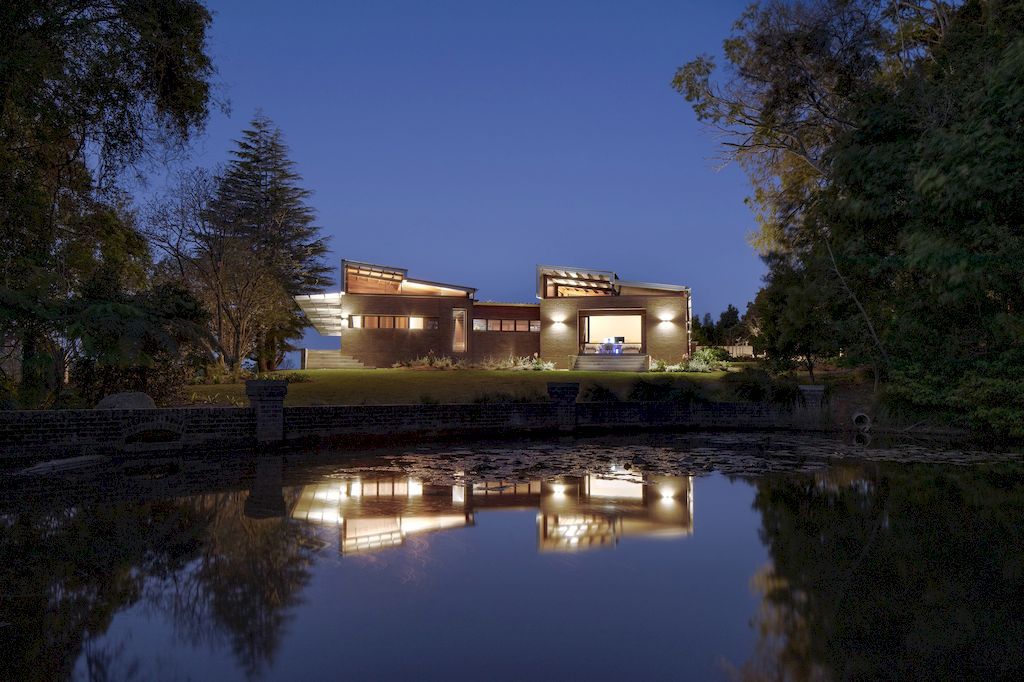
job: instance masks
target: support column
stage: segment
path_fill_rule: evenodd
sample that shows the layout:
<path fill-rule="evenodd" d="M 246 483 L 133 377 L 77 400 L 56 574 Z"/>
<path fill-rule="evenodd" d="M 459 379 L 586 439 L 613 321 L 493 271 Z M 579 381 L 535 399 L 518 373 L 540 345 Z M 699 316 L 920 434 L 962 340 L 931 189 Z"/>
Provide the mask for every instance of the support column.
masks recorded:
<path fill-rule="evenodd" d="M 548 382 L 547 387 L 548 394 L 555 407 L 557 427 L 560 432 L 573 432 L 576 427 L 576 401 L 581 385 L 577 382 Z"/>
<path fill-rule="evenodd" d="M 256 440 L 261 443 L 273 443 L 282 441 L 284 437 L 284 419 L 283 404 L 287 391 L 287 382 L 275 380 L 248 380 L 246 384 L 246 392 L 255 415 L 256 427 Z"/>

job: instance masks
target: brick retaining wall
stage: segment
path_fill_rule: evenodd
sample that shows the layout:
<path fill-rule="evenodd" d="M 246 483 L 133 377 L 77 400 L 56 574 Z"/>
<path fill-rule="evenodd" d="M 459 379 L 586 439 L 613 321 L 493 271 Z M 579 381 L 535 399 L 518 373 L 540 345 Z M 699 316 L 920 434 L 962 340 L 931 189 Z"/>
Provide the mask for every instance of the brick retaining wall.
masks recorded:
<path fill-rule="evenodd" d="M 507 432 L 521 432 L 556 429 L 557 425 L 554 405 L 550 403 L 484 403 L 478 404 L 401 405 L 290 407 L 284 409 L 284 426 L 285 440 L 292 440 L 349 435 L 358 436 L 379 436 L 419 434 L 487 433 L 498 437 Z"/>
<path fill-rule="evenodd" d="M 253 407 L 244 408 L 210 407 L 159 409 L 35 411 L 0 411 L 0 458 L 35 456 L 67 457 L 92 452 L 142 452 L 218 446 L 248 446 L 351 436 L 362 439 L 465 434 L 499 437 L 530 432 L 571 432 L 579 430 L 630 428 L 760 429 L 781 428 L 823 431 L 831 427 L 830 416 L 823 409 L 819 393 L 809 392 L 807 403 L 791 410 L 759 403 L 704 403 L 634 402 L 576 403 L 579 385 L 573 382 L 549 383 L 549 402 L 283 407 L 286 388 L 283 382 L 251 382 L 247 388 Z"/>
<path fill-rule="evenodd" d="M 54 457 L 70 456 L 99 451 L 149 451 L 196 446 L 212 442 L 243 445 L 254 442 L 256 422 L 252 408 L 181 408 L 114 410 L 0 410 L 0 458 L 51 453 Z"/>

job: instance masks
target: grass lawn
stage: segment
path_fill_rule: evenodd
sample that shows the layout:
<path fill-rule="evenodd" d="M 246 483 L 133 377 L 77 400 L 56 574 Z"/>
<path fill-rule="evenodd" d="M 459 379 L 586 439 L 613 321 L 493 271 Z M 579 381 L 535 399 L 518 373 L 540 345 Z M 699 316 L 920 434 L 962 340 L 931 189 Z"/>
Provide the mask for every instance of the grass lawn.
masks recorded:
<path fill-rule="evenodd" d="M 670 373 L 468 370 L 437 371 L 398 369 L 369 369 L 365 370 L 321 370 L 287 371 L 282 374 L 301 374 L 309 377 L 311 381 L 289 384 L 286 405 L 297 406 L 323 404 L 392 404 L 432 402 L 450 403 L 470 402 L 488 395 L 503 394 L 526 398 L 546 395 L 546 384 L 550 381 L 579 381 L 582 391 L 595 384 L 606 387 L 624 398 L 638 379 L 715 384 L 726 372 L 676 374 Z M 188 403 L 248 405 L 244 384 L 191 385 L 185 389 L 185 398 Z"/>

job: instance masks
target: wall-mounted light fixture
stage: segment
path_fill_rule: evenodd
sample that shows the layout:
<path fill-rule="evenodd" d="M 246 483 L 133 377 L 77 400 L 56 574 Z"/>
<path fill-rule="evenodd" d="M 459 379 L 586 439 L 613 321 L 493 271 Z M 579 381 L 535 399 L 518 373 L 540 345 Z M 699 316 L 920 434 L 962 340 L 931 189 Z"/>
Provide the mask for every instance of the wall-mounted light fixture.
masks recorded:
<path fill-rule="evenodd" d="M 674 319 L 673 313 L 667 312 L 662 312 L 658 317 L 661 323 L 664 324 L 671 323 Z"/>
<path fill-rule="evenodd" d="M 565 324 L 565 317 L 561 315 L 555 315 L 550 318 L 551 322 L 556 325 L 561 325 Z"/>

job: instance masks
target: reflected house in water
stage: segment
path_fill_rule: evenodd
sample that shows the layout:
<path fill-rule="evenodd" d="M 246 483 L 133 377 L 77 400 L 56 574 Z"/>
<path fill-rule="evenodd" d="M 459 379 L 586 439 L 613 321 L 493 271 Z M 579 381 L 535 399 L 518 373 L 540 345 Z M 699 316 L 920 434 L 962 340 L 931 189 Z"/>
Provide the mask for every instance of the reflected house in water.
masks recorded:
<path fill-rule="evenodd" d="M 542 551 L 571 551 L 614 546 L 621 538 L 631 536 L 681 537 L 693 533 L 693 477 L 648 475 L 614 468 L 606 475 L 589 474 L 582 476 L 522 482 L 489 481 L 462 485 L 430 485 L 413 478 L 374 475 L 349 479 L 329 479 L 304 486 L 289 515 L 295 520 L 339 527 L 339 551 L 344 554 L 364 553 L 401 545 L 407 537 L 444 530 L 475 525 L 475 515 L 493 509 L 536 509 L 538 548 Z"/>

